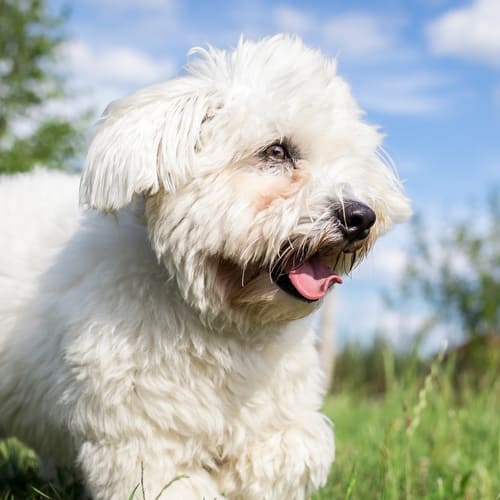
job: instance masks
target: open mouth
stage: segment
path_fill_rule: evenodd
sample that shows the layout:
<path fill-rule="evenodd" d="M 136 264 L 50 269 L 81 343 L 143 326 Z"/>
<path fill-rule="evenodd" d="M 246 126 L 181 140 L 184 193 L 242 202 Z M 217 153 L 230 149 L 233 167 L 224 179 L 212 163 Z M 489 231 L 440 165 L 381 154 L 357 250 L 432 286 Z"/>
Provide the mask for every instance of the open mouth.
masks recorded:
<path fill-rule="evenodd" d="M 325 296 L 330 287 L 336 284 L 342 284 L 343 279 L 325 264 L 317 252 L 314 256 L 288 272 L 282 272 L 272 276 L 273 280 L 282 290 L 296 298 L 308 302 L 314 302 Z"/>

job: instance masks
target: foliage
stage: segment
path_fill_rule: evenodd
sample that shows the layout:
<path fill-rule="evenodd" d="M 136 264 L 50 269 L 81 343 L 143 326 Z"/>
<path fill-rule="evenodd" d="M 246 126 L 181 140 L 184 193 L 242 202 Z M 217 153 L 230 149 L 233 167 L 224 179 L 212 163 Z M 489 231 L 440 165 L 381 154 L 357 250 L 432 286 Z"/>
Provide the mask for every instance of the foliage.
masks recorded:
<path fill-rule="evenodd" d="M 414 351 L 407 353 L 401 352 L 394 358 L 391 346 L 381 337 L 377 337 L 371 347 L 366 349 L 355 343 L 349 343 L 343 347 L 342 351 L 335 360 L 333 378 L 330 386 L 335 393 L 354 392 L 365 397 L 370 397 L 382 394 L 389 390 L 394 379 L 400 379 L 404 374 L 416 377 L 421 374 L 425 366 L 423 361 L 417 357 Z"/>
<path fill-rule="evenodd" d="M 471 206 L 466 218 L 454 223 L 444 219 L 439 226 L 440 234 L 434 237 L 425 231 L 421 220 L 416 218 L 413 225 L 414 243 L 402 285 L 403 295 L 409 298 L 418 298 L 424 301 L 432 311 L 432 320 L 427 326 L 441 322 L 454 323 L 459 326 L 467 338 L 500 334 L 500 190 L 496 189 L 490 196 L 485 213 L 477 211 Z"/>
<path fill-rule="evenodd" d="M 72 480 L 72 476 L 66 471 L 59 471 L 57 485 L 45 482 L 39 478 L 38 469 L 38 459 L 34 452 L 14 439 L 0 441 L 0 500 L 13 500 L 24 499 L 28 500 L 51 499 L 57 500 L 78 498 L 82 497 L 82 486 Z"/>
<path fill-rule="evenodd" d="M 385 369 L 390 378 L 385 381 L 386 392 L 375 397 L 366 396 L 364 387 L 359 391 L 352 387 L 348 391 L 342 390 L 328 399 L 325 410 L 335 423 L 336 457 L 328 483 L 322 491 L 313 496 L 313 500 L 330 500 L 336 498 L 369 499 L 454 499 L 499 498 L 500 487 L 500 382 L 494 370 L 484 372 L 478 377 L 466 372 L 458 373 L 454 355 L 435 360 L 424 369 L 425 375 L 411 363 L 406 371 L 403 366 L 398 377 L 391 377 L 392 367 L 400 365 L 388 350 L 384 363 L 388 365 Z M 353 371 L 359 370 L 359 366 L 353 366 Z M 497 350 L 497 363 L 500 358 Z"/>
<path fill-rule="evenodd" d="M 61 168 L 67 160 L 75 156 L 80 149 L 79 131 L 86 121 L 86 116 L 82 116 L 70 121 L 49 111 L 49 107 L 66 97 L 64 76 L 60 72 L 57 59 L 63 42 L 62 29 L 66 14 L 53 15 L 49 12 L 44 0 L 0 0 L 0 173 L 9 173 L 29 170 L 38 165 L 55 168 Z"/>

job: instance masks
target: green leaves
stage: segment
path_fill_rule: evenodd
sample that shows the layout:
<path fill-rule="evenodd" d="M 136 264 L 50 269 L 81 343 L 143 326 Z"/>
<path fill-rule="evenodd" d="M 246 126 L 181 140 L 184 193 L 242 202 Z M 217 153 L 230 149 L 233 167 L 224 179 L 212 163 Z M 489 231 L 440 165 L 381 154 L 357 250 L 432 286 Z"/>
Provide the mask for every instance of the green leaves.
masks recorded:
<path fill-rule="evenodd" d="M 59 50 L 64 39 L 62 30 L 66 14 L 53 15 L 49 13 L 44 0 L 0 0 L 0 109 L 0 173 L 10 173 L 29 170 L 39 165 L 51 168 L 61 168 L 81 150 L 80 136 L 87 119 L 86 115 L 70 120 L 48 111 L 48 105 L 56 100 L 68 97 L 65 87 L 65 75 L 61 74 L 61 66 L 57 60 Z"/>
<path fill-rule="evenodd" d="M 466 335 L 470 337 L 500 334 L 500 190 L 496 189 L 490 195 L 485 210 L 479 210 L 471 205 L 466 216 L 458 222 L 442 221 L 438 231 L 432 237 L 418 218 L 414 223 L 413 230 L 414 239 L 412 252 L 401 287 L 402 294 L 408 298 L 417 298 L 424 301 L 431 309 L 436 320 L 458 324 Z"/>

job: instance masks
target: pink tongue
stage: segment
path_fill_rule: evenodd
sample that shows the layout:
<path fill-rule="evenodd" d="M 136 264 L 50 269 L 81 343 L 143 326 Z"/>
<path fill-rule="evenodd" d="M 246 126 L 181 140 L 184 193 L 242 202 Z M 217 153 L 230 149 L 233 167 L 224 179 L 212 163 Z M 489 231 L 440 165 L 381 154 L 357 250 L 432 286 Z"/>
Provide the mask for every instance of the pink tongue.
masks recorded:
<path fill-rule="evenodd" d="M 288 273 L 289 278 L 293 285 L 302 296 L 309 300 L 317 300 L 323 297 L 327 292 L 330 286 L 335 283 L 342 284 L 342 278 L 334 273 L 331 269 L 322 262 L 320 256 L 317 254 L 297 268 Z"/>

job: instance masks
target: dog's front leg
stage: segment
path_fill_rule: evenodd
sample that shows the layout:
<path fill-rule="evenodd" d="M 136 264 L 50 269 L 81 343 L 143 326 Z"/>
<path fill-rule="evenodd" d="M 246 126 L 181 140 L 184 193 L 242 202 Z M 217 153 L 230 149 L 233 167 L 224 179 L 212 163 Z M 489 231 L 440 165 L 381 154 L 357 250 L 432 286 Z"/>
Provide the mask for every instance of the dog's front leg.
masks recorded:
<path fill-rule="evenodd" d="M 316 412 L 303 415 L 300 419 L 289 422 L 275 422 L 274 428 L 258 434 L 238 460 L 236 468 L 242 487 L 235 498 L 247 500 L 304 500 L 313 492 L 325 484 L 334 456 L 334 443 L 331 422 L 322 414 Z"/>
<path fill-rule="evenodd" d="M 134 442 L 117 442 L 107 441 L 105 442 L 87 442 L 82 445 L 79 453 L 78 460 L 88 492 L 93 500 L 123 500 L 129 498 L 135 490 L 132 498 L 149 500 L 153 500 L 158 497 L 164 500 L 199 500 L 203 499 L 218 500 L 224 497 L 218 493 L 215 483 L 205 469 L 195 470 L 185 467 L 175 467 L 169 455 L 165 454 L 158 455 L 158 451 L 153 449 L 140 452 Z"/>

